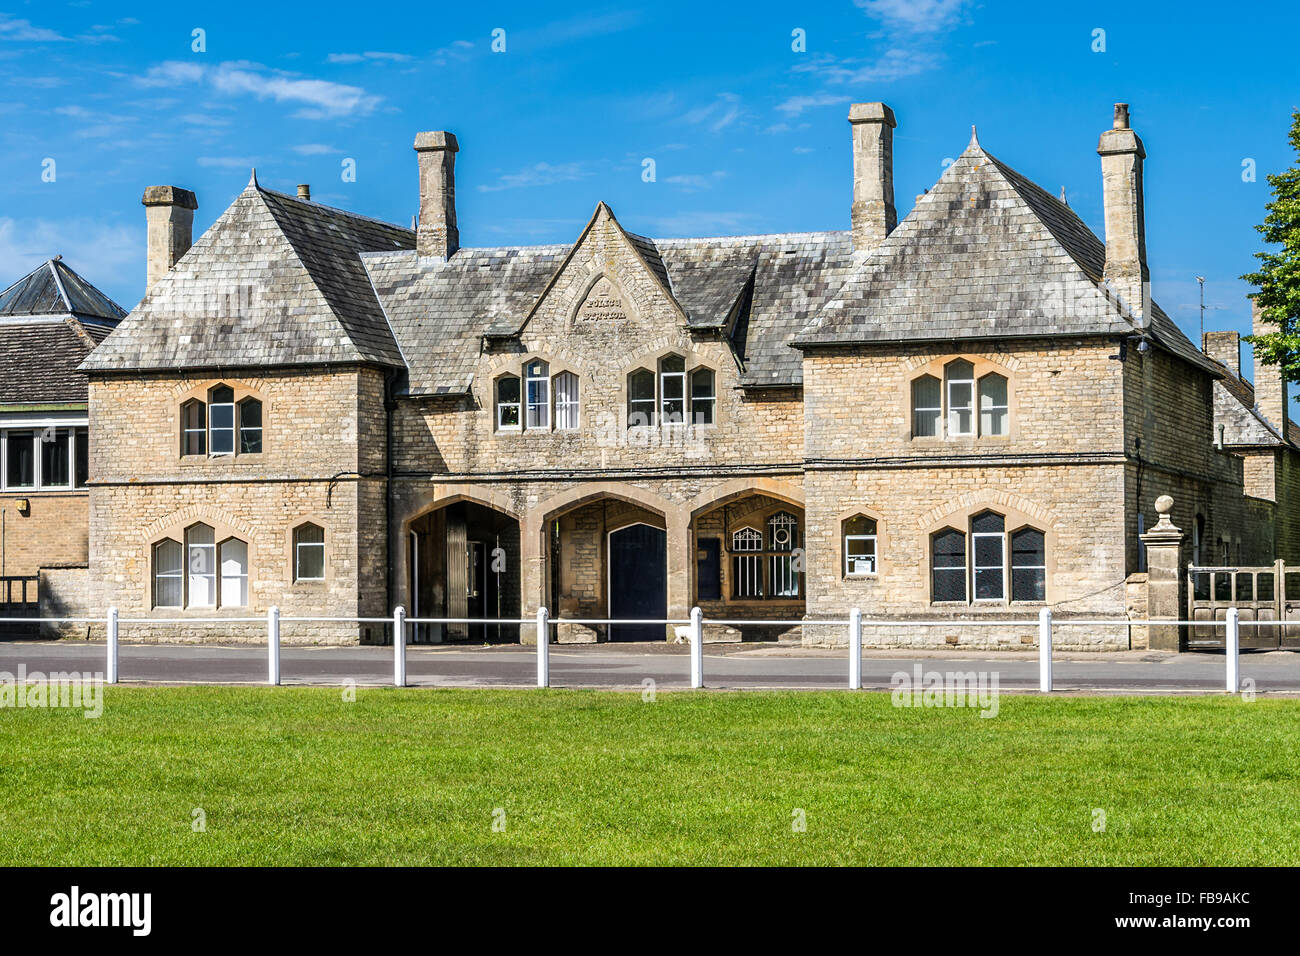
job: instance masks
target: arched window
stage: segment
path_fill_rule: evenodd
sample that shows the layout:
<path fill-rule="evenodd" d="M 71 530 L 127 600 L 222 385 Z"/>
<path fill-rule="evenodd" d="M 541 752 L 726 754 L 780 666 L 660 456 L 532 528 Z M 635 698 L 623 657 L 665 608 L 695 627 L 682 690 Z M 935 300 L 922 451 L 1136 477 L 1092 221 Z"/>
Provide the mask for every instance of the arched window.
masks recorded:
<path fill-rule="evenodd" d="M 877 572 L 877 522 L 861 514 L 843 521 L 844 563 L 844 572 L 846 577 L 864 577 L 875 576 Z"/>
<path fill-rule="evenodd" d="M 959 359 L 947 364 L 945 371 L 948 411 L 947 418 L 947 433 L 950 437 L 957 436 L 971 436 L 975 434 L 973 365 L 965 360 Z"/>
<path fill-rule="evenodd" d="M 945 528 L 931 536 L 932 600 L 936 602 L 967 601 L 966 538 L 965 533 L 953 528 Z"/>
<path fill-rule="evenodd" d="M 246 543 L 236 538 L 229 538 L 221 543 L 219 553 L 221 580 L 220 599 L 221 606 L 246 606 L 248 602 L 248 547 Z"/>
<path fill-rule="evenodd" d="M 691 411 L 693 425 L 710 425 L 715 424 L 716 396 L 714 370 L 705 367 L 698 367 L 691 374 Z"/>
<path fill-rule="evenodd" d="M 259 400 L 252 398 L 245 398 L 238 405 L 239 435 L 239 454 L 251 454 L 262 453 L 262 404 Z"/>
<path fill-rule="evenodd" d="M 1042 531 L 1027 526 L 1012 533 L 1011 548 L 1011 600 L 1016 601 L 1029 601 L 1040 602 L 1045 600 L 1045 537 Z"/>
<path fill-rule="evenodd" d="M 155 607 L 181 607 L 183 602 L 184 586 L 184 574 L 183 551 L 181 543 L 173 539 L 167 539 L 155 544 L 153 549 L 154 583 L 154 599 L 153 603 Z"/>
<path fill-rule="evenodd" d="M 211 455 L 215 456 L 235 454 L 235 410 L 233 389 L 225 385 L 219 385 L 209 390 L 209 447 Z"/>
<path fill-rule="evenodd" d="M 912 382 L 912 437 L 938 437 L 941 433 L 942 405 L 941 385 L 938 379 L 929 375 L 924 375 Z"/>
<path fill-rule="evenodd" d="M 668 425 L 684 423 L 686 419 L 685 372 L 685 363 L 682 357 L 670 354 L 660 360 L 661 423 Z"/>
<path fill-rule="evenodd" d="M 995 373 L 982 376 L 979 382 L 980 432 L 981 436 L 1003 436 L 1007 434 L 1008 420 L 1007 378 Z"/>
<path fill-rule="evenodd" d="M 206 455 L 206 416 L 204 403 L 196 398 L 181 404 L 181 455 Z"/>
<path fill-rule="evenodd" d="M 648 369 L 638 369 L 629 374 L 627 383 L 628 395 L 628 427 L 652 425 L 655 421 L 655 377 Z"/>
<path fill-rule="evenodd" d="M 555 377 L 555 420 L 557 429 L 566 430 L 577 429 L 579 421 L 579 377 L 571 372 L 562 372 Z"/>
<path fill-rule="evenodd" d="M 799 546 L 799 535 L 798 518 L 787 512 L 778 512 L 768 519 L 769 549 L 776 553 L 770 556 L 770 570 L 771 594 L 775 597 L 798 597 L 800 590 L 799 586 L 800 572 L 794 553 Z"/>
<path fill-rule="evenodd" d="M 206 524 L 196 524 L 186 529 L 186 561 L 187 607 L 214 607 L 216 603 L 216 549 L 214 529 Z"/>
<path fill-rule="evenodd" d="M 294 529 L 294 581 L 318 581 L 325 579 L 325 554 L 324 529 L 313 523 L 305 523 Z"/>
<path fill-rule="evenodd" d="M 526 404 L 525 429 L 549 429 L 550 425 L 549 364 L 543 361 L 535 360 L 525 365 L 525 382 Z"/>
<path fill-rule="evenodd" d="M 735 531 L 732 536 L 733 564 L 733 593 L 736 598 L 762 598 L 763 592 L 762 560 L 758 552 L 762 552 L 763 536 L 761 532 L 750 526 Z"/>
<path fill-rule="evenodd" d="M 1005 600 L 1005 524 L 1003 516 L 988 510 L 974 516 L 971 523 L 972 539 L 972 566 L 974 586 L 974 596 L 976 601 L 993 600 Z"/>
<path fill-rule="evenodd" d="M 512 375 L 505 375 L 496 380 L 496 411 L 497 429 L 502 430 L 519 430 L 521 426 L 520 408 L 521 404 L 520 379 Z"/>

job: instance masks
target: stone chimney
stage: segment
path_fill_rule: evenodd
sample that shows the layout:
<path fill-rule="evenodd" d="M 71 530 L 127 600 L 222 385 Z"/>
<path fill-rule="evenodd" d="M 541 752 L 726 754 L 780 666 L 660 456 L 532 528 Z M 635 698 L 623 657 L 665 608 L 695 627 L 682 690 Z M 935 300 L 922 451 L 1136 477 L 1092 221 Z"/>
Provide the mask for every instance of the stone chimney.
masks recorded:
<path fill-rule="evenodd" d="M 297 189 L 297 195 L 299 199 L 307 201 L 311 200 L 310 185 L 308 184 L 298 184 Z"/>
<path fill-rule="evenodd" d="M 1211 331 L 1204 333 L 1203 352 L 1210 358 L 1223 364 L 1236 375 L 1239 379 L 1241 375 L 1240 360 L 1240 335 L 1235 331 Z"/>
<path fill-rule="evenodd" d="M 1254 372 L 1254 388 L 1256 403 L 1261 414 L 1285 439 L 1288 421 L 1288 388 L 1279 366 L 1260 363 L 1257 351 Z M 1257 336 L 1277 331 L 1278 327 L 1264 321 L 1257 300 L 1252 297 L 1252 333 Z"/>
<path fill-rule="evenodd" d="M 1146 256 L 1142 167 L 1145 154 L 1141 140 L 1130 128 L 1128 104 L 1115 104 L 1113 128 L 1101 134 L 1098 150 L 1102 166 L 1106 249 L 1103 277 L 1135 317 L 1145 324 L 1150 314 L 1149 275 Z"/>
<path fill-rule="evenodd" d="M 455 253 L 460 244 L 456 220 L 454 174 L 455 154 L 459 150 L 455 134 L 443 131 L 418 132 L 414 143 L 419 165 L 419 207 L 416 248 L 418 257 L 436 257 L 445 260 Z"/>
<path fill-rule="evenodd" d="M 853 199 L 851 214 L 853 248 L 855 252 L 866 253 L 875 250 L 898 224 L 895 206 L 892 161 L 892 133 L 897 124 L 892 110 L 882 102 L 851 104 L 849 116 L 853 139 Z"/>
<path fill-rule="evenodd" d="M 194 192 L 173 186 L 149 186 L 144 191 L 142 202 L 146 208 L 147 224 L 147 293 L 192 246 L 193 215 L 197 202 Z"/>

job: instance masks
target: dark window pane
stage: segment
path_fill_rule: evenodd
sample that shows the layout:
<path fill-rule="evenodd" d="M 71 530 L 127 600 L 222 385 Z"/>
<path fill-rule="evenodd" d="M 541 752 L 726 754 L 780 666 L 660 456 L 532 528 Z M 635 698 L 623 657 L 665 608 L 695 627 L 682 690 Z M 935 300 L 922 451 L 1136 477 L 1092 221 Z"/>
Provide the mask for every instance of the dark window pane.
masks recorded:
<path fill-rule="evenodd" d="M 1236 581 L 1236 600 L 1241 601 L 1250 601 L 1254 600 L 1253 593 L 1253 575 L 1246 573 L 1238 573 Z"/>
<path fill-rule="evenodd" d="M 1274 576 L 1273 572 L 1264 572 L 1257 575 L 1257 587 L 1258 591 L 1257 600 L 1262 601 L 1275 601 Z"/>
<path fill-rule="evenodd" d="M 977 569 L 975 573 L 975 595 L 977 600 L 999 600 L 1003 598 L 1003 572 L 1000 567 L 993 569 Z"/>
<path fill-rule="evenodd" d="M 967 596 L 966 583 L 966 569 L 965 534 L 954 529 L 945 529 L 932 536 L 932 589 L 934 601 L 965 601 Z"/>
<path fill-rule="evenodd" d="M 76 487 L 83 487 L 87 486 L 89 461 L 88 444 L 88 428 L 77 428 L 75 439 L 76 477 Z"/>
<path fill-rule="evenodd" d="M 877 533 L 876 521 L 865 516 L 856 516 L 846 521 L 844 533 L 848 535 L 873 535 Z"/>
<path fill-rule="evenodd" d="M 685 369 L 685 363 L 683 358 L 679 356 L 668 356 L 661 360 L 661 367 L 664 372 L 683 372 Z"/>
<path fill-rule="evenodd" d="M 226 386 L 218 386 L 212 390 L 209 399 L 212 404 L 224 403 L 233 403 L 234 397 L 233 389 Z"/>
<path fill-rule="evenodd" d="M 254 400 L 246 400 L 239 405 L 240 437 L 240 453 L 260 453 L 262 449 L 262 402 Z"/>
<path fill-rule="evenodd" d="M 1012 601 L 1043 601 L 1045 597 L 1045 571 L 1040 568 L 1012 568 Z"/>
<path fill-rule="evenodd" d="M 35 481 L 34 432 L 30 430 L 7 432 L 5 437 L 7 458 L 6 483 L 9 488 L 33 487 Z"/>
<path fill-rule="evenodd" d="M 1004 520 L 1002 516 L 992 512 L 984 512 L 975 516 L 972 522 L 972 531 L 976 533 L 989 533 L 1002 532 L 1004 528 Z"/>
<path fill-rule="evenodd" d="M 215 455 L 230 454 L 234 452 L 235 412 L 233 404 L 219 404 L 214 403 L 209 408 L 210 421 L 210 439 L 211 453 Z"/>
<path fill-rule="evenodd" d="M 950 528 L 935 534 L 933 546 L 934 562 L 935 567 L 965 567 L 965 534 Z"/>
<path fill-rule="evenodd" d="M 71 474 L 71 431 L 67 429 L 47 429 L 41 433 L 41 483 L 43 487 L 69 487 Z"/>
<path fill-rule="evenodd" d="M 201 455 L 206 453 L 206 431 L 205 406 L 200 402 L 192 401 L 182 406 L 182 455 Z"/>
<path fill-rule="evenodd" d="M 1215 601 L 1224 602 L 1228 602 L 1232 600 L 1231 580 L 1231 574 L 1224 572 L 1218 572 L 1214 574 L 1214 597 Z"/>
<path fill-rule="evenodd" d="M 1016 532 L 1012 537 L 1012 551 L 1013 565 L 1027 565 L 1036 566 L 1045 564 L 1045 546 L 1043 533 L 1035 529 L 1027 528 Z"/>
<path fill-rule="evenodd" d="M 974 545 L 975 567 L 980 568 L 1001 568 L 1003 563 L 1003 540 L 1001 536 L 976 535 L 974 539 Z"/>
<path fill-rule="evenodd" d="M 947 569 L 936 567 L 933 573 L 933 601 L 966 601 L 966 580 L 964 568 Z"/>
<path fill-rule="evenodd" d="M 1210 581 L 1211 575 L 1207 572 L 1197 572 L 1193 574 L 1193 594 L 1195 599 L 1203 601 L 1209 600 L 1211 591 Z"/>
<path fill-rule="evenodd" d="M 498 380 L 498 400 L 504 402 L 518 402 L 520 397 L 520 382 L 518 378 L 510 376 Z"/>
<path fill-rule="evenodd" d="M 714 423 L 715 393 L 714 372 L 706 368 L 696 369 L 692 374 L 691 402 L 693 423 L 707 425 Z"/>

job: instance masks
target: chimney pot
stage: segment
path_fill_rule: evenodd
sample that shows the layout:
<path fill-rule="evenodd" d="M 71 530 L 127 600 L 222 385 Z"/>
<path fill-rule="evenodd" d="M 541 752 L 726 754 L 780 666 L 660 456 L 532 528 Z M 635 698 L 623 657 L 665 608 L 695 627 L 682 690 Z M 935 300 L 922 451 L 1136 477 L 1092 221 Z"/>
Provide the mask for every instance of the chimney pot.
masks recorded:
<path fill-rule="evenodd" d="M 892 133 L 897 124 L 892 109 L 882 102 L 852 104 L 848 118 L 852 127 L 854 179 L 851 215 L 854 252 L 866 253 L 875 250 L 898 224 L 895 206 L 892 161 Z"/>
<path fill-rule="evenodd" d="M 1140 326 L 1145 328 L 1150 312 L 1150 289 L 1145 243 L 1143 180 L 1144 147 L 1141 140 L 1129 127 L 1128 104 L 1116 104 L 1114 127 L 1101 133 L 1098 149 L 1102 165 L 1105 230 L 1105 262 L 1103 277 Z"/>
<path fill-rule="evenodd" d="M 311 197 L 310 188 L 310 184 L 299 184 L 297 187 L 297 194 L 299 199 L 310 201 Z"/>
<path fill-rule="evenodd" d="M 146 207 L 147 229 L 147 291 L 173 267 L 192 246 L 193 214 L 198 205 L 194 192 L 173 186 L 160 185 L 146 187 L 141 202 Z"/>
<path fill-rule="evenodd" d="M 416 246 L 418 258 L 435 257 L 445 260 L 455 253 L 459 246 L 459 237 L 456 219 L 454 173 L 455 155 L 458 151 L 458 143 L 454 134 L 446 131 L 427 131 L 417 133 L 414 144 L 419 166 L 419 209 Z"/>
<path fill-rule="evenodd" d="M 1236 376 L 1240 378 L 1240 337 L 1238 332 L 1230 330 L 1210 331 L 1204 333 L 1202 347 L 1204 353 L 1209 357 L 1223 364 Z"/>

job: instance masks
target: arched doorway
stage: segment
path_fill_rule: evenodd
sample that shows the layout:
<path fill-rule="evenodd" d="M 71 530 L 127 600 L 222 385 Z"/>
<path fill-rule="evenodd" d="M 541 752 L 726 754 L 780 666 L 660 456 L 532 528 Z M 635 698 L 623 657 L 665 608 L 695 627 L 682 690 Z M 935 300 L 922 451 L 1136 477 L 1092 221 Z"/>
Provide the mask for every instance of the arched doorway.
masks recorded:
<path fill-rule="evenodd" d="M 409 616 L 419 618 L 486 619 L 517 618 L 520 613 L 520 531 L 518 522 L 510 516 L 474 502 L 461 500 L 432 511 L 408 523 L 407 539 L 410 601 Z M 479 623 L 414 624 L 411 639 L 419 644 L 453 641 L 488 642 L 519 641 L 519 626 Z"/>
<path fill-rule="evenodd" d="M 636 523 L 609 532 L 609 619 L 664 619 L 667 615 L 667 536 L 665 530 L 642 523 Z M 611 641 L 664 640 L 664 624 L 611 624 L 609 633 Z"/>

